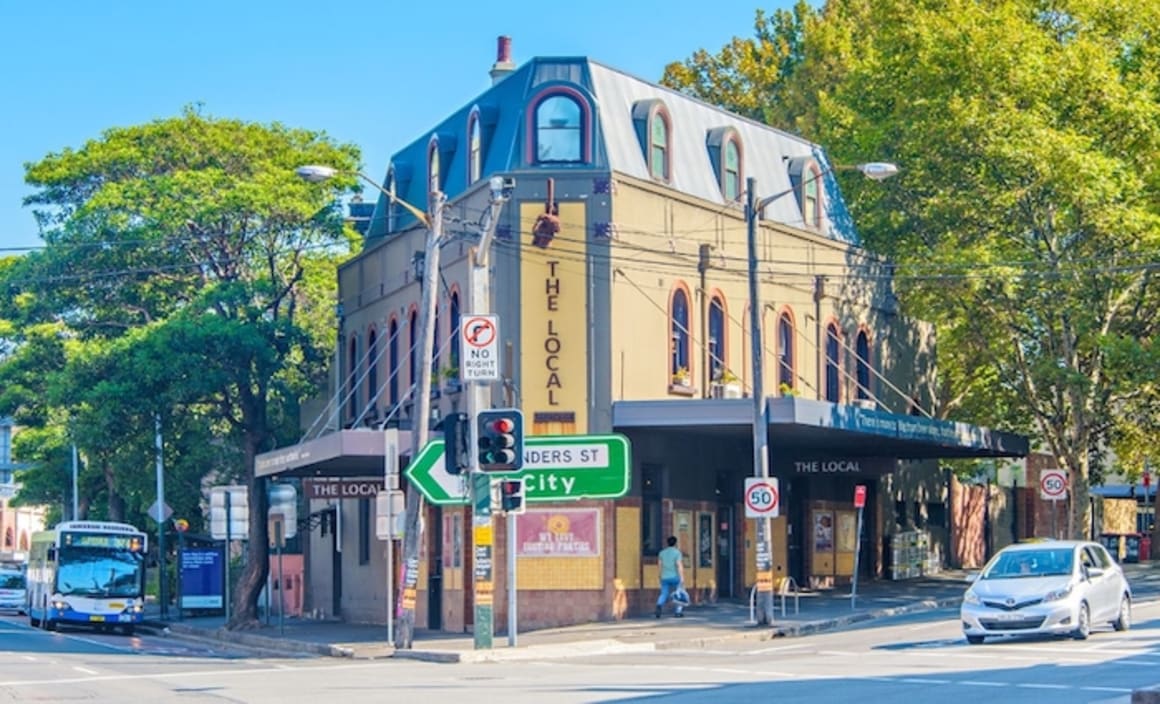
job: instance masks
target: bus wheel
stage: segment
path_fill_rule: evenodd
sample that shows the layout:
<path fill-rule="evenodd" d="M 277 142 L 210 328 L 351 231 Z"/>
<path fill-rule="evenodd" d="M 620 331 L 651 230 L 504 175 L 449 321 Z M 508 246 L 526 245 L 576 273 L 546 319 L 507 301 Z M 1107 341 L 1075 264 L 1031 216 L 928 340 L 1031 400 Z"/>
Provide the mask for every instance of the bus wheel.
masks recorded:
<path fill-rule="evenodd" d="M 31 627 L 35 628 L 39 628 L 40 624 L 40 620 L 31 615 L 31 611 L 29 614 L 29 623 Z"/>

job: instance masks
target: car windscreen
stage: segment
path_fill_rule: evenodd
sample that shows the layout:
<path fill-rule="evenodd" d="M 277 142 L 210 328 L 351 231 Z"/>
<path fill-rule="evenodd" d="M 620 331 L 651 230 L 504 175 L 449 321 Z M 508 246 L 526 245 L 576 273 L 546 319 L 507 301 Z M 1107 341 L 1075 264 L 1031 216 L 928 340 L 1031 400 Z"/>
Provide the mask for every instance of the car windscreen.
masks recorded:
<path fill-rule="evenodd" d="M 1070 575 L 1073 569 L 1074 551 L 1070 548 L 1045 548 L 1033 550 L 1014 550 L 1001 552 L 983 575 L 983 579 L 1009 579 L 1013 578 Z"/>
<path fill-rule="evenodd" d="M 0 573 L 0 589 L 15 590 L 24 590 L 26 586 L 25 578 L 23 574 L 13 573 Z"/>

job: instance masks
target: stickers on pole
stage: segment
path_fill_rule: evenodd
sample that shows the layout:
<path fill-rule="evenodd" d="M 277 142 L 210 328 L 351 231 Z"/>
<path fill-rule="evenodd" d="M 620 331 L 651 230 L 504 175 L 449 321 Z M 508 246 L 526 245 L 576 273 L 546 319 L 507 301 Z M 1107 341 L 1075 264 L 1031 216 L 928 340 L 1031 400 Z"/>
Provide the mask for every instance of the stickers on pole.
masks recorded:
<path fill-rule="evenodd" d="M 778 479 L 772 478 L 746 478 L 745 483 L 744 498 L 746 518 L 773 518 L 779 516 L 780 493 Z"/>

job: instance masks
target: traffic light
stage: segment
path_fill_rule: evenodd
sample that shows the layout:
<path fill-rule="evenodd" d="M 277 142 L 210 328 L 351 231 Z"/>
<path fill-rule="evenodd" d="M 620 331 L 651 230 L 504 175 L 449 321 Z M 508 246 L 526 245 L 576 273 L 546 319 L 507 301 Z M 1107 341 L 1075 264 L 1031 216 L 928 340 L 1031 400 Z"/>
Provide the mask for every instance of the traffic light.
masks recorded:
<path fill-rule="evenodd" d="M 523 414 L 517 409 L 501 409 L 480 412 L 478 416 L 478 455 L 480 470 L 485 471 L 514 471 L 522 468 L 523 458 Z"/>
<path fill-rule="evenodd" d="M 521 514 L 525 512 L 524 499 L 524 493 L 525 485 L 524 481 L 521 477 L 520 479 L 500 479 L 501 509 L 504 513 L 511 514 Z"/>
<path fill-rule="evenodd" d="M 468 467 L 469 457 L 467 450 L 469 429 L 467 413 L 449 413 L 441 422 L 441 428 L 444 434 L 445 452 L 444 462 L 447 473 L 454 475 L 460 474 Z"/>

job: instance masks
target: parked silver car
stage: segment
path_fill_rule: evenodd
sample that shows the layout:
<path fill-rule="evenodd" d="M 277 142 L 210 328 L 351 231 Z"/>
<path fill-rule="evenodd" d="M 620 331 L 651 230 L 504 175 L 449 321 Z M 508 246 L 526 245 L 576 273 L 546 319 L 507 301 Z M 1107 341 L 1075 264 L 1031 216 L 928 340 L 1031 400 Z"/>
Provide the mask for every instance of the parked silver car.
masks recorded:
<path fill-rule="evenodd" d="M 965 593 L 961 609 L 961 621 L 968 643 L 979 644 L 988 636 L 1011 634 L 1039 634 L 1070 635 L 1078 639 L 1086 639 L 1095 625 L 1109 623 L 1118 631 L 1129 629 L 1131 621 L 1131 590 L 1123 572 L 1100 544 L 1083 541 L 1052 541 L 1019 543 L 1003 549 L 992 558 Z"/>
<path fill-rule="evenodd" d="M 26 581 L 24 572 L 20 570 L 1 568 L 0 573 L 0 610 L 15 611 L 23 614 L 26 609 Z"/>

